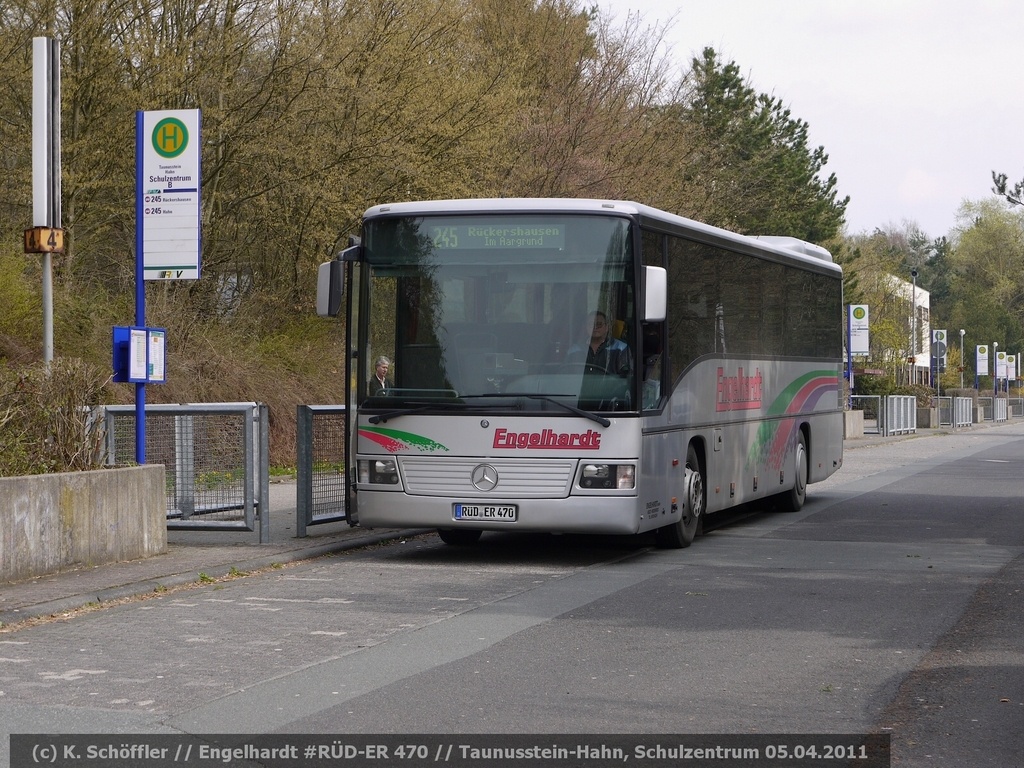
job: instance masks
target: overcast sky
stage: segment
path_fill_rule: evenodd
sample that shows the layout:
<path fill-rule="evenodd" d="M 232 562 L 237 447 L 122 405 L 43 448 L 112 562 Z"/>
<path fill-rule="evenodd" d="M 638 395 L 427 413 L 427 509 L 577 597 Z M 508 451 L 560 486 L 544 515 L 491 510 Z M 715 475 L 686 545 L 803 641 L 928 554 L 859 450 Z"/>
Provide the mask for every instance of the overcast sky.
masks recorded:
<path fill-rule="evenodd" d="M 790 108 L 793 117 L 808 122 L 812 147 L 823 145 L 830 158 L 825 170 L 837 175 L 839 194 L 851 198 L 847 211 L 848 233 L 855 234 L 913 221 L 930 237 L 945 235 L 956 225 L 956 214 L 962 202 L 991 198 L 991 171 L 1006 172 L 1014 182 L 1024 178 L 1024 2 L 1004 0 L 598 0 L 598 6 L 622 24 L 631 10 L 642 14 L 648 26 L 675 19 L 667 35 L 667 52 L 683 67 L 707 45 L 717 49 L 725 61 L 734 61 L 756 91 L 774 95 Z"/>

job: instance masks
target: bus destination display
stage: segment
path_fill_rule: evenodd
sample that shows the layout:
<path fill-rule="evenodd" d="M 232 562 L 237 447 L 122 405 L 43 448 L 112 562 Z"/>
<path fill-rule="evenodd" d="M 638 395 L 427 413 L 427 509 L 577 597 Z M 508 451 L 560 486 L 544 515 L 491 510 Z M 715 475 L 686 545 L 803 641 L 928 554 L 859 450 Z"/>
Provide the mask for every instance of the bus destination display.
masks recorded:
<path fill-rule="evenodd" d="M 559 249 L 565 246 L 565 226 L 560 224 L 525 224 L 486 224 L 435 226 L 430 226 L 430 235 L 433 246 L 438 250 L 487 249 L 531 249 L 536 248 Z"/>

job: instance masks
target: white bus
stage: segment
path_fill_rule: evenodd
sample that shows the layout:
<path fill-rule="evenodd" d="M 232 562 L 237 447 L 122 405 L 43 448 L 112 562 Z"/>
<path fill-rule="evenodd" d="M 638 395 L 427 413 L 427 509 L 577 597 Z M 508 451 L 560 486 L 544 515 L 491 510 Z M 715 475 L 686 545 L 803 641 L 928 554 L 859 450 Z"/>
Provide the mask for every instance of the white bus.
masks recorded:
<path fill-rule="evenodd" d="M 345 312 L 350 357 L 346 379 L 350 437 L 350 512 L 364 528 L 435 527 L 446 544 L 475 544 L 483 531 L 636 534 L 652 530 L 660 547 L 687 547 L 701 530 L 704 516 L 744 503 L 769 499 L 788 511 L 801 509 L 808 484 L 823 480 L 842 464 L 842 272 L 825 249 L 795 239 L 746 237 L 632 202 L 576 199 L 479 199 L 411 202 L 374 206 L 364 213 L 362 237 L 320 269 L 317 304 L 321 316 Z M 391 362 L 385 390 L 370 394 L 375 362 L 383 355 Z"/>

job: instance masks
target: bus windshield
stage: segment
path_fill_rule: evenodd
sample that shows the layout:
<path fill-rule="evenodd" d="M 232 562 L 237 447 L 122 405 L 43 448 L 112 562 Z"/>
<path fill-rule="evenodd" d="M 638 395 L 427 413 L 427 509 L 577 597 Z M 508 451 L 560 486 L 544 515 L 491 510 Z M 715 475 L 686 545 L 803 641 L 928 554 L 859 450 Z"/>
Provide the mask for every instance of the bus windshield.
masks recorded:
<path fill-rule="evenodd" d="M 573 214 L 523 214 L 371 218 L 364 225 L 365 264 L 361 289 L 363 370 L 359 400 L 366 409 L 397 413 L 404 409 L 477 407 L 572 414 L 574 408 L 594 412 L 635 411 L 637 399 L 635 348 L 637 331 L 634 268 L 630 220 L 621 217 Z M 391 364 L 384 376 L 378 375 L 381 357 Z"/>

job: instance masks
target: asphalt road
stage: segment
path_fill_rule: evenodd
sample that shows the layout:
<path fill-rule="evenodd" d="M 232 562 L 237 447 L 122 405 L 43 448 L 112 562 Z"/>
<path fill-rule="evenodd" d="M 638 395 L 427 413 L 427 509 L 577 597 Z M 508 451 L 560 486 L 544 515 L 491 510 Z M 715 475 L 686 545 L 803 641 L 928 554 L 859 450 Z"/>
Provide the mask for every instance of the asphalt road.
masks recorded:
<path fill-rule="evenodd" d="M 97 733 L 577 733 L 776 734 L 880 732 L 893 734 L 893 766 L 1016 766 L 1024 763 L 1024 425 L 878 445 L 847 451 L 844 468 L 827 482 L 812 486 L 803 512 L 735 515 L 683 551 L 656 550 L 651 539 L 485 535 L 477 548 L 450 548 L 430 535 L 308 562 L 237 580 L 153 597 L 0 636 L 0 708 L 4 734 L 28 732 Z"/>

